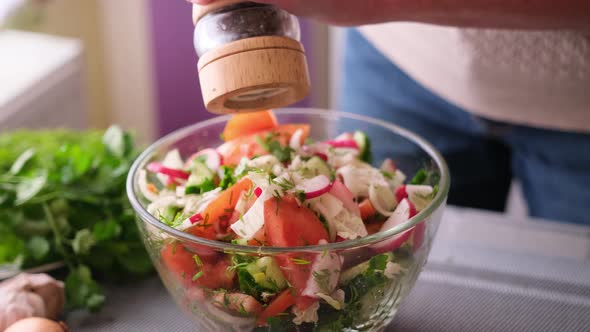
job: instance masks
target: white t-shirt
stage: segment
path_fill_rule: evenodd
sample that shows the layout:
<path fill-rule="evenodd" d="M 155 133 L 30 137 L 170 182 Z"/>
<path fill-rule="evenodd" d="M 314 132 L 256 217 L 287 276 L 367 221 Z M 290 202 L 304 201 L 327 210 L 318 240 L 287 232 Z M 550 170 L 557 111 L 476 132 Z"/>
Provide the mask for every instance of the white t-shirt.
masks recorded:
<path fill-rule="evenodd" d="M 548 128 L 584 132 L 590 132 L 590 32 L 562 31 L 524 31 L 452 28 L 412 23 L 388 23 L 361 27 L 361 31 L 378 49 L 418 82 L 437 94 L 472 113 L 496 120 Z"/>

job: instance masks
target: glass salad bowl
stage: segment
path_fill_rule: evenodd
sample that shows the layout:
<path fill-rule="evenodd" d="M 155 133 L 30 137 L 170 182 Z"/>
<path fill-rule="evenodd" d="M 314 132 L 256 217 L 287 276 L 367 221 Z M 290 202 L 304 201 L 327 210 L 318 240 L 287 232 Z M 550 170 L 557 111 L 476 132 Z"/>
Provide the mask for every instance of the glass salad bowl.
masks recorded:
<path fill-rule="evenodd" d="M 224 143 L 221 136 L 230 116 L 219 117 L 178 130 L 154 143 L 137 159 L 128 176 L 127 189 L 145 245 L 164 284 L 178 305 L 194 322 L 198 331 L 382 331 L 393 319 L 399 306 L 412 288 L 427 258 L 446 204 L 450 181 L 446 163 L 434 147 L 417 135 L 393 124 L 363 116 L 323 110 L 303 109 L 285 109 L 274 112 L 275 120 L 282 124 L 309 124 L 308 146 L 317 147 L 319 142 L 330 142 L 329 153 L 339 153 L 339 148 L 361 149 L 365 164 L 362 173 L 344 173 L 342 168 L 324 176 L 332 182 L 329 193 L 336 187 L 355 180 L 357 186 L 368 186 L 373 205 L 389 196 L 372 191 L 375 186 L 364 183 L 373 179 L 365 174 L 373 174 L 392 183 L 396 205 L 395 210 L 374 212 L 377 228 L 360 217 L 364 210 L 360 201 L 362 194 L 351 199 L 349 203 L 369 231 L 359 236 L 348 236 L 339 231 L 328 240 L 317 240 L 320 233 L 333 234 L 322 210 L 310 218 L 321 220 L 320 230 L 311 227 L 298 211 L 327 198 L 315 190 L 313 197 L 307 191 L 299 200 L 293 199 L 295 210 L 291 214 L 282 212 L 284 245 L 247 241 L 234 234 L 234 238 L 205 238 L 198 235 L 219 227 L 199 214 L 183 219 L 176 204 L 189 196 L 199 198 L 202 193 L 197 190 L 188 195 L 188 184 L 169 191 L 165 188 L 176 173 L 166 172 L 168 179 L 157 173 L 165 167 L 156 166 L 174 150 L 184 162 L 197 151 L 210 151 Z M 286 200 L 281 193 L 266 199 L 258 219 L 272 219 L 273 213 L 268 206 L 273 205 L 277 216 L 280 204 Z M 164 209 L 152 207 L 163 197 L 152 197 L 159 192 L 166 192 L 173 198 Z M 188 221 L 202 228 L 200 233 L 191 232 L 181 226 Z M 287 239 L 315 238 L 293 247 Z M 261 189 L 255 185 L 250 189 L 261 201 Z M 347 132 L 354 132 L 355 144 L 346 139 Z M 372 169 L 368 164 L 367 151 L 372 154 Z M 245 220 L 247 213 L 234 220 L 236 224 Z M 221 178 L 228 168 L 222 168 L 216 172 Z M 155 188 L 159 176 L 164 188 Z M 192 172 L 188 182 L 201 175 Z M 234 202 L 227 214 L 238 209 Z M 224 195 L 230 201 L 237 199 L 229 195 Z M 364 133 L 358 141 L 357 131 Z M 240 199 L 245 197 L 246 190 L 241 192 Z M 270 238 L 266 224 L 263 228 Z M 278 179 L 273 176 L 269 183 Z"/>

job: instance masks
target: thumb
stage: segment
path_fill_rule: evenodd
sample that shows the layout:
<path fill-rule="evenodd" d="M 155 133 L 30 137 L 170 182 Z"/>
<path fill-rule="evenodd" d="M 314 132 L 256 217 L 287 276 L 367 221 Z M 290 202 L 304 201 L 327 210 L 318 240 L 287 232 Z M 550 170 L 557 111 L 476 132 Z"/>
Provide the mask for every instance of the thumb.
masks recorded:
<path fill-rule="evenodd" d="M 259 3 L 275 5 L 282 8 L 286 10 L 297 14 L 302 12 L 304 8 L 303 7 L 300 0 L 255 0 L 253 1 Z M 206 5 L 221 0 L 185 0 L 188 2 L 195 4 L 202 5 Z M 242 2 L 250 1 L 248 0 L 243 0 Z"/>

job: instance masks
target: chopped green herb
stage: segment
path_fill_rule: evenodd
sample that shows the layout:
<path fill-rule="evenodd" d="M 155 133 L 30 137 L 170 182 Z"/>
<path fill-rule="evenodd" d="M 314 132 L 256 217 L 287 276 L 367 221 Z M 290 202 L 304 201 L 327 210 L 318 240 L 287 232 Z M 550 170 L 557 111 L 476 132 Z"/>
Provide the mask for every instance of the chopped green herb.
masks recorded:
<path fill-rule="evenodd" d="M 390 180 L 392 180 L 393 179 L 395 174 L 390 172 L 384 171 L 382 169 L 381 173 L 384 177 Z"/>
<path fill-rule="evenodd" d="M 295 193 L 296 198 L 301 202 L 303 202 L 305 201 L 307 196 L 305 192 L 306 191 L 300 190 L 296 190 Z"/>
<path fill-rule="evenodd" d="M 425 170 L 426 169 L 420 169 L 414 176 L 410 182 L 413 185 L 419 185 L 423 184 L 426 180 L 427 178 L 427 174 Z"/>
<path fill-rule="evenodd" d="M 186 187 L 185 190 L 185 194 L 189 195 L 192 194 L 202 194 L 210 191 L 215 189 L 217 187 L 216 186 L 212 178 L 207 178 L 202 181 L 199 185 L 191 185 Z"/>
<path fill-rule="evenodd" d="M 304 259 L 300 258 L 296 258 L 295 257 L 291 258 L 291 261 L 297 265 L 306 265 L 311 264 L 311 261 Z"/>
<path fill-rule="evenodd" d="M 291 160 L 291 155 L 294 150 L 288 146 L 282 146 L 279 141 L 275 139 L 276 135 L 271 134 L 267 134 L 263 140 L 260 136 L 256 136 L 256 140 L 259 145 L 266 151 L 275 156 L 279 161 L 283 162 L 287 162 Z"/>
<path fill-rule="evenodd" d="M 225 166 L 221 166 L 221 177 L 219 185 L 219 187 L 223 189 L 224 190 L 230 187 L 237 182 L 237 178 L 234 175 L 234 169 L 228 166 L 223 165 Z"/>
<path fill-rule="evenodd" d="M 195 255 L 194 253 L 193 258 L 198 267 L 202 267 L 203 265 L 203 263 L 200 257 L 196 254 Z"/>
<path fill-rule="evenodd" d="M 283 191 L 287 191 L 293 189 L 295 186 L 294 182 L 288 179 L 283 177 L 278 181 L 274 181 L 281 189 Z"/>
<path fill-rule="evenodd" d="M 410 182 L 410 184 L 417 185 L 429 185 L 434 186 L 438 185 L 440 179 L 440 175 L 438 171 L 427 168 L 420 169 L 415 175 Z"/>
<path fill-rule="evenodd" d="M 204 272 L 202 271 L 197 272 L 194 276 L 193 274 L 192 281 L 195 281 L 202 277 L 204 274 Z"/>
<path fill-rule="evenodd" d="M 267 320 L 268 325 L 267 330 L 269 332 L 284 332 L 299 331 L 301 330 L 300 326 L 295 325 L 292 320 L 294 315 L 288 314 L 281 315 L 281 314 L 274 317 L 268 317 Z"/>

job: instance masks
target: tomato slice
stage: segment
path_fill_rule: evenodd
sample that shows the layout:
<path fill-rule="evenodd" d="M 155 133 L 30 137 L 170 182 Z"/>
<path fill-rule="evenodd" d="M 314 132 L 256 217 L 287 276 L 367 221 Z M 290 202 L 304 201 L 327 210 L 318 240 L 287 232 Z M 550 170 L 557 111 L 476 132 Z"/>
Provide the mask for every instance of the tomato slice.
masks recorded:
<path fill-rule="evenodd" d="M 228 121 L 222 134 L 225 141 L 230 141 L 240 137 L 252 134 L 261 131 L 269 130 L 275 128 L 277 125 L 277 121 L 275 116 L 272 111 L 262 111 L 260 112 L 253 112 L 233 115 L 231 119 Z"/>
<path fill-rule="evenodd" d="M 262 326 L 267 325 L 267 319 L 270 318 L 275 317 L 284 312 L 290 307 L 295 304 L 295 298 L 293 293 L 290 289 L 286 289 L 275 298 L 263 311 L 260 315 L 257 322 L 258 326 Z"/>
<path fill-rule="evenodd" d="M 377 212 L 373 205 L 372 204 L 369 199 L 364 199 L 359 205 L 361 218 L 365 221 L 375 215 Z"/>
<path fill-rule="evenodd" d="M 265 137 L 269 134 L 274 134 L 274 140 L 279 142 L 281 146 L 287 146 L 291 137 L 298 129 L 302 129 L 301 142 L 303 144 L 310 132 L 310 126 L 306 124 L 287 124 L 285 125 L 279 125 L 273 129 L 265 131 L 258 132 L 254 134 L 239 137 L 233 140 L 226 142 L 217 149 L 223 158 L 224 165 L 233 166 L 238 164 L 243 157 L 250 158 L 256 156 L 265 155 L 269 153 L 259 143 L 260 140 L 264 141 Z"/>
<path fill-rule="evenodd" d="M 274 199 L 270 199 L 265 202 L 264 209 L 264 213 L 265 221 L 264 225 L 267 242 L 272 246 L 281 247 L 316 245 L 320 240 L 324 240 L 328 241 L 329 237 L 328 233 L 314 212 L 304 206 L 300 206 L 296 198 L 290 195 Z"/>
<path fill-rule="evenodd" d="M 365 226 L 369 235 L 372 235 L 379 232 L 381 229 L 384 223 L 385 222 L 371 222 L 369 223 L 365 223 Z"/>
<path fill-rule="evenodd" d="M 248 178 L 244 178 L 240 181 L 221 193 L 216 199 L 209 204 L 202 214 L 203 220 L 199 222 L 187 229 L 187 232 L 199 237 L 210 239 L 216 239 L 216 235 L 221 234 L 226 234 L 231 223 L 233 213 L 238 200 L 242 192 L 250 190 L 254 184 Z"/>
<path fill-rule="evenodd" d="M 248 244 L 252 246 L 262 246 L 266 244 L 266 237 L 265 233 L 264 228 L 261 228 L 254 236 L 251 240 L 248 241 Z"/>
<path fill-rule="evenodd" d="M 183 245 L 179 243 L 173 243 L 165 246 L 161 252 L 161 259 L 165 267 L 177 277 L 180 279 L 185 287 L 198 286 L 213 289 L 224 288 L 228 289 L 233 285 L 234 273 L 226 269 L 232 264 L 228 257 L 219 255 L 213 258 L 209 257 L 201 257 L 190 251 Z"/>
<path fill-rule="evenodd" d="M 266 242 L 271 246 L 282 247 L 313 245 L 317 244 L 321 240 L 329 241 L 329 237 L 328 233 L 316 215 L 310 210 L 303 206 L 299 206 L 298 202 L 293 196 L 285 196 L 278 199 L 270 199 L 266 201 L 264 209 Z M 308 253 L 302 253 L 300 254 L 290 254 L 278 255 L 275 257 L 285 277 L 296 291 L 297 297 L 297 305 L 301 304 L 300 308 L 304 309 L 314 302 L 305 301 L 301 296 L 301 293 L 305 288 L 311 273 L 311 265 L 318 254 Z"/>

